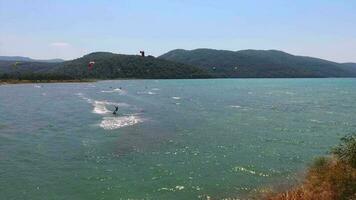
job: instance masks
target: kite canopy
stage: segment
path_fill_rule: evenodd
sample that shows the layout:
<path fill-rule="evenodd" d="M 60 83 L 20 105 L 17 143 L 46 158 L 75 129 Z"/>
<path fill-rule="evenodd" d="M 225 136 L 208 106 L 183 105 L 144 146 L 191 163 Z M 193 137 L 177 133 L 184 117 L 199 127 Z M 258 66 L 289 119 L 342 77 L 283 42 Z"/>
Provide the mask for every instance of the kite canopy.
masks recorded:
<path fill-rule="evenodd" d="M 95 62 L 94 61 L 90 61 L 88 65 L 88 69 L 91 70 L 92 70 L 95 64 Z"/>
<path fill-rule="evenodd" d="M 144 57 L 145 57 L 145 51 L 140 51 L 141 56 Z"/>

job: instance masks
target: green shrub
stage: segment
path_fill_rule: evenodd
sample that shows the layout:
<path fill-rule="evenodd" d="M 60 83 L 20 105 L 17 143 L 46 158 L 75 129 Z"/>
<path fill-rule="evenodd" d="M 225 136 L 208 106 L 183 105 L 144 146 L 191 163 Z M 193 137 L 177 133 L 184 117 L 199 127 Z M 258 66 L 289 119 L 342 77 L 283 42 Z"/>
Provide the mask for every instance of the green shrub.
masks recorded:
<path fill-rule="evenodd" d="M 346 136 L 341 139 L 341 144 L 340 144 L 332 150 L 332 153 L 338 157 L 340 161 L 345 162 L 349 164 L 353 167 L 356 168 L 356 134 L 351 134 Z"/>

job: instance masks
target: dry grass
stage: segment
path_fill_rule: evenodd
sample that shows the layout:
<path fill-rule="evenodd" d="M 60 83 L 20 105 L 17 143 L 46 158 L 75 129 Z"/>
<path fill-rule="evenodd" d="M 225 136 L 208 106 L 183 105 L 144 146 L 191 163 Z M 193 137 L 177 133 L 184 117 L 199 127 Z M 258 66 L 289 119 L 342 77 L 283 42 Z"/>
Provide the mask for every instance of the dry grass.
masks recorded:
<path fill-rule="evenodd" d="M 286 192 L 274 195 L 270 195 L 264 199 L 271 200 L 356 200 L 356 168 L 353 168 L 349 163 L 342 162 L 337 159 L 321 158 L 314 162 L 313 166 L 311 166 L 306 176 L 304 183 L 300 186 L 298 186 Z"/>

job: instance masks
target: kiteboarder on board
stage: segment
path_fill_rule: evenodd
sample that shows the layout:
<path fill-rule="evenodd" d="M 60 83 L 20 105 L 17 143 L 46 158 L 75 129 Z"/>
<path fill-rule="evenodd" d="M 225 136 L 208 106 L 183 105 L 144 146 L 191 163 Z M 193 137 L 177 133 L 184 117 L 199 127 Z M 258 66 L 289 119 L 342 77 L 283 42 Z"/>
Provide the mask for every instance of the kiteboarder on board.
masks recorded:
<path fill-rule="evenodd" d="M 115 112 L 114 110 L 113 114 L 116 115 L 118 111 L 118 106 L 115 106 Z"/>

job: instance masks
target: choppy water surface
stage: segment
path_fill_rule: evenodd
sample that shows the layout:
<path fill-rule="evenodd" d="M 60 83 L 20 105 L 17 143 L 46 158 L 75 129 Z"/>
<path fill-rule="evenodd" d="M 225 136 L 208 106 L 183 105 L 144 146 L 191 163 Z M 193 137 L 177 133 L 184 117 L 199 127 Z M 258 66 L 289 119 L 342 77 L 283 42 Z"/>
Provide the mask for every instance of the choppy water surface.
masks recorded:
<path fill-rule="evenodd" d="M 0 194 L 2 199 L 184 199 L 239 197 L 247 193 L 260 190 L 271 184 L 281 181 L 293 181 L 296 173 L 303 169 L 315 156 L 327 153 L 330 147 L 336 144 L 341 136 L 356 130 L 356 79 L 226 79 L 224 80 L 146 80 L 104 81 L 95 83 L 0 85 Z M 114 105 L 119 105 L 119 115 L 113 116 Z"/>

